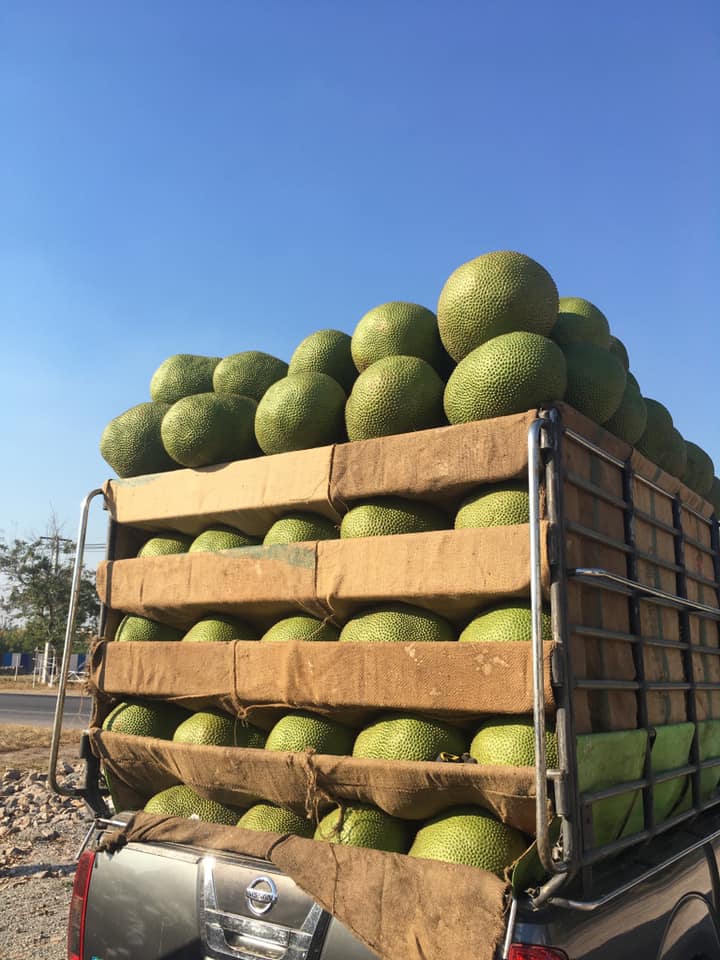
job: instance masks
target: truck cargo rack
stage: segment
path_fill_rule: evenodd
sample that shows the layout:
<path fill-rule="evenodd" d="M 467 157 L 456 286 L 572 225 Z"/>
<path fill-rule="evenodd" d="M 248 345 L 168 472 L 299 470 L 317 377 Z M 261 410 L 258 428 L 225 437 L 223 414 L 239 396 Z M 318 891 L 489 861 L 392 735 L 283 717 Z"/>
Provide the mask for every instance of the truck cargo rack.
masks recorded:
<path fill-rule="evenodd" d="M 593 868 L 603 861 L 679 826 L 720 805 L 720 794 L 701 799 L 701 772 L 720 766 L 720 758 L 700 760 L 696 692 L 720 690 L 720 682 L 695 679 L 693 654 L 720 657 L 720 645 L 691 643 L 690 616 L 720 623 L 720 608 L 688 598 L 688 578 L 709 589 L 720 605 L 720 540 L 716 515 L 709 518 L 633 469 L 631 461 L 621 459 L 562 423 L 558 409 L 548 408 L 531 423 L 527 439 L 530 504 L 530 539 L 532 642 L 536 775 L 536 841 L 538 857 L 547 875 L 545 881 L 511 901 L 510 936 L 519 903 L 534 910 L 546 904 L 586 911 L 594 910 L 671 865 L 687 853 L 720 836 L 720 829 L 703 831 L 696 841 L 598 898 L 593 895 Z M 582 691 L 627 691 L 637 698 L 637 728 L 648 732 L 642 778 L 593 792 L 579 793 L 573 694 Z M 627 632 L 573 624 L 574 634 L 629 644 L 632 651 L 634 679 L 587 679 L 574 672 L 566 608 L 569 584 L 582 583 L 593 589 L 627 597 L 630 628 Z M 110 823 L 96 759 L 88 763 L 85 787 L 79 789 L 58 783 L 57 763 L 90 504 L 105 492 L 98 487 L 87 495 L 81 505 L 74 570 L 52 734 L 48 780 L 50 788 L 60 795 L 82 797 L 95 812 L 98 826 Z M 650 753 L 655 731 L 648 718 L 648 693 L 677 691 L 686 698 L 686 719 L 695 725 L 689 759 L 682 767 L 661 773 L 653 772 Z M 591 809 L 593 802 L 631 791 L 642 791 L 642 830 L 602 846 L 593 845 Z M 542 545 L 542 519 L 549 526 L 550 606 L 554 649 L 550 664 L 558 742 L 558 766 L 548 767 L 546 752 L 547 708 L 544 685 Z M 624 536 L 621 540 L 567 519 L 562 498 L 567 483 L 624 512 Z M 600 567 L 566 565 L 567 532 L 575 533 L 622 552 L 627 567 L 624 576 Z M 564 467 L 564 444 L 575 444 L 622 472 L 622 497 Z M 653 800 L 655 786 L 681 776 L 690 777 L 691 801 L 685 810 L 655 824 Z M 680 640 L 642 636 L 639 605 L 644 602 L 677 611 L 680 621 Z M 652 646 L 681 652 L 684 669 L 683 680 L 649 680 L 645 675 L 643 651 Z M 674 562 L 643 553 L 635 543 L 636 520 L 649 524 L 674 539 Z M 672 524 L 641 510 L 634 502 L 635 483 L 641 483 L 672 503 Z M 675 575 L 675 593 L 641 583 L 638 564 L 645 559 Z M 712 557 L 714 579 L 688 572 L 684 560 L 687 545 Z M 688 512 L 709 528 L 711 547 L 683 532 L 682 511 Z M 117 524 L 110 519 L 107 556 L 112 559 Z M 574 893 L 580 881 L 577 899 L 562 895 L 571 884 Z M 107 609 L 101 605 L 100 634 L 106 621 Z"/>
<path fill-rule="evenodd" d="M 700 760 L 698 737 L 696 691 L 720 691 L 720 682 L 696 680 L 692 654 L 720 657 L 720 646 L 691 643 L 690 614 L 720 623 L 720 609 L 688 598 L 684 549 L 688 543 L 712 556 L 714 580 L 693 573 L 691 578 L 711 589 L 720 604 L 720 541 L 716 516 L 707 517 L 634 470 L 629 460 L 622 460 L 561 423 L 558 411 L 549 408 L 531 425 L 528 437 L 528 476 L 530 496 L 531 593 L 536 769 L 536 850 L 549 879 L 529 893 L 526 902 L 533 910 L 545 904 L 592 911 L 663 870 L 688 853 L 720 835 L 720 830 L 709 833 L 692 846 L 662 861 L 602 897 L 592 899 L 594 865 L 697 818 L 699 814 L 720 804 L 720 794 L 701 799 L 701 771 L 720 765 L 720 758 Z M 628 691 L 637 695 L 637 728 L 648 731 L 643 776 L 635 781 L 579 794 L 572 696 L 575 690 Z M 631 644 L 636 678 L 629 680 L 579 678 L 573 668 L 566 605 L 568 584 L 573 581 L 628 597 L 630 633 L 575 626 L 575 633 Z M 687 720 L 695 725 L 688 764 L 660 774 L 652 770 L 651 757 L 654 729 L 648 718 L 647 694 L 652 691 L 680 691 L 686 696 Z M 550 603 L 554 652 L 551 662 L 551 679 L 556 701 L 555 727 L 558 740 L 558 766 L 548 768 L 546 756 L 546 706 L 543 672 L 541 546 L 541 490 L 545 490 L 545 514 L 550 526 Z M 591 808 L 593 802 L 637 790 L 642 792 L 642 830 L 601 846 L 593 846 Z M 623 510 L 625 539 L 621 541 L 567 520 L 563 506 L 563 485 L 571 483 Z M 625 553 L 627 577 L 599 568 L 566 566 L 566 534 L 569 528 Z M 622 499 L 568 471 L 563 464 L 563 443 L 573 442 L 622 472 Z M 654 786 L 683 775 L 690 776 L 691 802 L 686 809 L 659 823 L 654 822 Z M 684 680 L 650 681 L 645 676 L 643 651 L 649 645 L 682 651 Z M 641 636 L 640 601 L 677 610 L 680 620 L 680 640 Z M 635 543 L 636 516 L 674 537 L 675 564 L 641 553 Z M 672 526 L 635 508 L 633 491 L 637 481 L 672 502 Z M 676 593 L 643 584 L 638 577 L 638 559 L 648 559 L 676 574 Z M 711 548 L 683 533 L 681 510 L 686 511 L 709 527 Z M 548 806 L 551 783 L 554 813 L 560 821 L 559 837 L 553 843 Z M 580 881 L 580 895 L 576 900 L 558 896 L 560 890 L 577 877 Z"/>

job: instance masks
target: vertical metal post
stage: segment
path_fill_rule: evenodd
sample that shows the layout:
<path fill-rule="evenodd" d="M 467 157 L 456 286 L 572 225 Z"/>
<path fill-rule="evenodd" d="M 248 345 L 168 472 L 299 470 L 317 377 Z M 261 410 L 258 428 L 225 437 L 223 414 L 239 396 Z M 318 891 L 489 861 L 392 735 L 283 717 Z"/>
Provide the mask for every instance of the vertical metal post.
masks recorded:
<path fill-rule="evenodd" d="M 535 762 L 536 778 L 536 843 L 539 858 L 544 868 L 553 875 L 566 874 L 573 849 L 572 818 L 567 801 L 567 743 L 574 737 L 567 730 L 569 711 L 565 702 L 561 700 L 556 716 L 559 745 L 559 769 L 547 770 L 546 741 L 545 668 L 542 628 L 543 599 L 542 590 L 542 556 L 540 502 L 542 474 L 548 475 L 543 459 L 543 453 L 547 451 L 551 463 L 557 451 L 555 426 L 542 418 L 531 423 L 528 437 L 528 474 L 530 518 L 530 563 L 534 707 Z M 563 860 L 554 858 L 550 840 L 548 810 L 548 778 L 553 780 L 557 813 L 562 817 L 563 841 Z M 562 646 L 565 632 L 556 633 L 558 626 L 565 618 L 564 608 L 557 609 L 558 602 L 562 602 L 562 595 L 556 589 L 551 596 L 551 609 L 554 602 L 556 608 L 553 612 L 553 639 Z M 545 485 L 555 488 L 547 496 L 551 511 L 557 504 L 557 475 L 554 482 Z M 550 530 L 553 543 L 557 549 L 558 531 L 551 519 Z M 556 555 L 552 560 L 554 581 L 558 573 Z"/>
<path fill-rule="evenodd" d="M 564 861 L 568 870 L 572 872 L 574 860 L 581 849 L 581 822 L 578 802 L 576 741 L 573 700 L 575 683 L 568 626 L 567 581 L 565 513 L 563 492 L 564 482 L 562 428 L 558 411 L 552 408 L 545 415 L 544 435 L 548 441 L 546 445 L 546 509 L 552 537 L 551 576 L 550 596 L 553 640 L 556 650 L 552 665 L 556 712 L 555 724 L 558 742 L 558 760 L 562 777 L 554 781 L 556 812 L 562 819 L 561 836 Z"/>
<path fill-rule="evenodd" d="M 637 593 L 633 591 L 628 599 L 630 632 L 638 639 L 631 647 L 638 688 L 637 711 L 638 729 L 648 730 L 643 776 L 647 783 L 642 792 L 643 810 L 643 822 L 646 829 L 654 827 L 654 781 L 652 767 L 652 744 L 654 737 L 650 735 L 648 704 L 644 657 L 645 645 L 642 641 L 642 632 L 640 602 Z M 639 569 L 636 542 L 634 492 L 634 473 L 629 460 L 622 469 L 622 480 L 623 498 L 627 504 L 624 510 L 624 534 L 626 544 L 631 548 L 626 555 L 626 567 L 628 580 L 639 583 Z"/>
<path fill-rule="evenodd" d="M 702 801 L 699 740 L 697 716 L 696 685 L 694 671 L 690 617 L 688 609 L 684 608 L 678 612 L 680 640 L 684 643 L 683 654 L 685 680 L 690 684 L 686 696 L 687 720 L 693 724 L 694 729 L 689 762 L 695 766 L 691 776 L 693 808 L 699 812 Z M 672 514 L 675 531 L 674 537 L 675 559 L 678 569 L 676 576 L 676 592 L 678 597 L 688 599 L 682 508 L 681 500 L 677 494 L 672 500 Z"/>
<path fill-rule="evenodd" d="M 545 686 L 542 628 L 542 552 L 540 518 L 541 442 L 543 423 L 539 418 L 531 424 L 528 435 L 528 466 L 530 545 L 530 571 L 534 708 L 535 763 L 536 777 L 536 841 L 539 858 L 544 868 L 552 873 L 556 873 L 549 837 L 546 746 Z"/>
<path fill-rule="evenodd" d="M 56 769 L 62 726 L 62 720 L 65 702 L 66 689 L 73 638 L 78 605 L 89 510 L 91 502 L 95 497 L 103 495 L 103 490 L 99 488 L 92 491 L 86 496 L 81 505 L 77 542 L 65 636 L 53 725 L 48 778 L 48 784 L 53 791 L 64 796 L 74 796 L 78 792 L 74 789 L 68 789 L 58 785 Z"/>

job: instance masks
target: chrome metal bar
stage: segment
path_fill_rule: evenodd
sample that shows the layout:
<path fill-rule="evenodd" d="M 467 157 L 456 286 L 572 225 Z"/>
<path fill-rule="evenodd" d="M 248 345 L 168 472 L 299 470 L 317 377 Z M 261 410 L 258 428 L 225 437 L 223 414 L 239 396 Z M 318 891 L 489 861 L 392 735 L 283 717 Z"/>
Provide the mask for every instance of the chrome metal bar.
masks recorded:
<path fill-rule="evenodd" d="M 70 789 L 59 784 L 57 778 L 57 760 L 62 729 L 62 721 L 65 702 L 67 682 L 79 596 L 88 519 L 90 505 L 95 498 L 103 495 L 103 489 L 97 488 L 92 491 L 82 500 L 68 614 L 65 635 L 61 668 L 58 683 L 58 691 L 53 724 L 48 775 L 48 784 L 54 792 L 64 796 L 78 796 L 80 792 L 76 788 Z"/>
<path fill-rule="evenodd" d="M 720 619 L 720 609 L 696 602 L 631 580 L 600 568 L 573 568 L 567 572 L 572 577 L 578 579 L 600 580 L 621 587 L 631 593 L 637 593 L 641 599 L 647 598 L 657 599 L 676 607 L 689 610 L 718 619 Z"/>
<path fill-rule="evenodd" d="M 549 833 L 546 747 L 546 712 L 542 625 L 542 555 L 540 509 L 540 483 L 542 468 L 541 442 L 544 423 L 538 419 L 531 424 L 528 435 L 528 465 L 530 544 L 530 581 L 532 626 L 535 756 L 536 790 L 536 841 L 539 858 L 544 868 L 552 874 L 561 872 L 553 859 Z"/>
<path fill-rule="evenodd" d="M 564 885 L 577 866 L 582 845 L 581 812 L 578 800 L 576 740 L 574 719 L 573 686 L 575 675 L 567 619 L 568 599 L 566 567 L 566 546 L 567 538 L 564 493 L 566 487 L 563 437 L 561 419 L 556 408 L 542 414 L 546 426 L 542 446 L 548 452 L 544 460 L 545 507 L 553 538 L 553 554 L 550 565 L 551 578 L 550 597 L 552 636 L 556 651 L 551 667 L 551 675 L 556 703 L 555 728 L 557 739 L 558 765 L 563 777 L 553 781 L 555 813 L 560 819 L 559 845 L 562 851 L 562 865 L 565 872 L 557 874 L 543 888 L 547 891 L 555 881 Z M 547 771 L 550 777 L 554 771 Z"/>
<path fill-rule="evenodd" d="M 539 909 L 546 904 L 553 904 L 555 892 L 563 887 L 567 881 L 567 875 L 557 874 L 543 884 L 532 895 L 528 892 L 527 902 L 532 909 Z"/>
<path fill-rule="evenodd" d="M 78 861 L 83 853 L 89 845 L 93 835 L 98 829 L 96 822 L 93 821 L 86 833 L 74 857 L 75 861 Z"/>
<path fill-rule="evenodd" d="M 565 427 L 564 434 L 582 446 L 591 451 L 604 460 L 621 468 L 625 468 L 625 462 L 614 456 L 605 450 L 569 428 Z M 672 499 L 673 495 L 649 479 L 635 472 L 633 477 L 667 499 Z M 711 519 L 684 502 L 682 508 L 706 523 L 711 523 Z"/>
<path fill-rule="evenodd" d="M 636 833 L 599 847 L 592 848 L 584 854 L 584 864 L 591 866 L 599 862 L 604 861 L 646 841 L 673 830 L 677 826 L 696 819 L 699 812 L 705 812 L 720 803 L 720 796 L 704 803 L 702 807 L 698 808 L 692 807 L 650 828 L 646 828 Z"/>
<path fill-rule="evenodd" d="M 516 898 L 512 897 L 509 910 L 505 936 L 502 951 L 502 960 L 507 960 L 514 936 L 518 907 L 518 902 Z"/>
<path fill-rule="evenodd" d="M 665 490 L 647 478 L 639 474 L 636 474 L 636 479 L 656 492 L 662 495 L 668 499 L 673 499 L 674 495 Z M 712 518 L 702 513 L 691 506 L 686 502 L 682 502 L 683 509 L 696 518 L 708 525 L 712 524 Z"/>
<path fill-rule="evenodd" d="M 644 777 L 631 781 L 626 781 L 601 789 L 581 793 L 581 802 L 585 805 L 591 804 L 600 800 L 633 792 L 648 786 L 651 781 L 656 784 L 680 778 L 694 773 L 699 767 L 691 763 L 666 771 L 655 773 L 650 777 Z M 720 757 L 716 762 L 720 764 Z"/>
<path fill-rule="evenodd" d="M 604 896 L 593 901 L 582 901 L 551 896 L 548 902 L 554 906 L 587 912 L 591 912 L 604 906 L 655 876 L 670 866 L 716 839 L 720 838 L 720 830 L 717 830 L 662 861 L 661 863 L 649 869 L 632 880 L 614 889 Z"/>
<path fill-rule="evenodd" d="M 644 485 L 648 487 L 657 493 L 663 496 L 667 499 L 672 499 L 673 495 L 651 480 L 639 474 L 636 474 L 636 479 Z"/>
<path fill-rule="evenodd" d="M 622 469 L 625 465 L 625 461 L 618 458 L 568 427 L 564 427 L 563 431 L 565 435 L 576 442 L 580 445 L 594 453 L 602 459 Z"/>

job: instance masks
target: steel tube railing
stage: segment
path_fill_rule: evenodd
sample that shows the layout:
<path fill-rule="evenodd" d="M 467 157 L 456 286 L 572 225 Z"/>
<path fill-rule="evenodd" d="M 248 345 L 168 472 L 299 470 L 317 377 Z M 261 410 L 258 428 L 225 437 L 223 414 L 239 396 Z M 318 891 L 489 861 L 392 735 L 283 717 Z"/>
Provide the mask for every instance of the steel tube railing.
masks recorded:
<path fill-rule="evenodd" d="M 48 777 L 48 784 L 54 792 L 64 796 L 79 796 L 79 791 L 74 788 L 70 789 L 59 784 L 57 777 L 57 760 L 62 730 L 62 723 L 66 694 L 66 690 L 79 597 L 88 520 L 90 506 L 95 497 L 103 495 L 103 490 L 98 488 L 91 491 L 83 500 L 81 506 L 76 549 L 71 588 L 69 607 L 64 641 L 61 667 L 58 684 L 58 691 L 53 722 Z"/>

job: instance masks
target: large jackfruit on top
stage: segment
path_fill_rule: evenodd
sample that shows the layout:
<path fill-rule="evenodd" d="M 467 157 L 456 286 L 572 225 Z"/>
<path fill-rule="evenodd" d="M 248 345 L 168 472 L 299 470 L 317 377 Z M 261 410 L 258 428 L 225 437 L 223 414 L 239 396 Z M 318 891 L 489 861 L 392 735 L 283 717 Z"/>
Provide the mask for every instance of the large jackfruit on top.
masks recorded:
<path fill-rule="evenodd" d="M 360 374 L 347 401 L 345 416 L 348 437 L 352 441 L 379 437 L 435 427 L 445 424 L 442 404 L 443 382 L 435 371 L 425 360 L 410 356 L 386 356 L 372 364 Z"/>
<path fill-rule="evenodd" d="M 213 391 L 213 373 L 222 358 L 188 354 L 175 354 L 165 360 L 153 374 L 150 385 L 150 393 L 152 400 L 173 403 L 189 395 Z"/>
<path fill-rule="evenodd" d="M 563 399 L 566 390 L 567 376 L 566 362 L 562 350 L 551 340 L 536 333 L 512 332 L 495 337 L 474 350 L 460 362 L 448 380 L 444 395 L 445 412 L 451 424 L 455 424 L 503 416 L 528 410 L 550 401 Z"/>
<path fill-rule="evenodd" d="M 100 442 L 100 454 L 114 470 L 121 479 L 177 469 L 177 464 L 164 449 L 161 437 L 161 425 L 164 417 L 171 408 L 169 404 L 162 402 L 147 402 L 132 407 L 116 417 L 105 427 Z"/>
<path fill-rule="evenodd" d="M 419 304 L 397 301 L 380 305 L 367 312 L 358 323 L 353 334 L 351 347 L 353 360 L 357 369 L 361 372 L 377 361 L 388 356 L 411 356 L 423 359 L 440 373 L 444 365 L 444 350 L 439 337 L 436 314 Z"/>
<path fill-rule="evenodd" d="M 441 292 L 437 311 L 439 332 L 443 345 L 453 359 L 460 361 L 483 343 L 500 335 L 516 331 L 525 331 L 547 336 L 554 326 L 558 313 L 559 299 L 555 282 L 545 268 L 526 255 L 513 251 L 497 251 L 482 255 L 460 266 L 450 275 Z"/>

